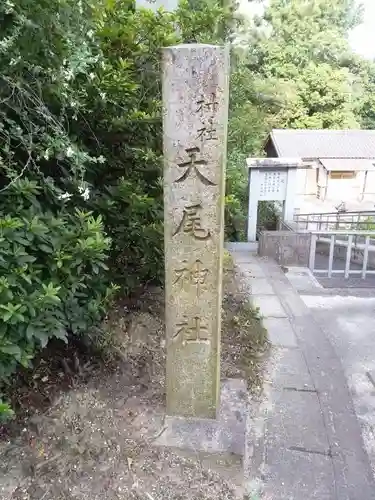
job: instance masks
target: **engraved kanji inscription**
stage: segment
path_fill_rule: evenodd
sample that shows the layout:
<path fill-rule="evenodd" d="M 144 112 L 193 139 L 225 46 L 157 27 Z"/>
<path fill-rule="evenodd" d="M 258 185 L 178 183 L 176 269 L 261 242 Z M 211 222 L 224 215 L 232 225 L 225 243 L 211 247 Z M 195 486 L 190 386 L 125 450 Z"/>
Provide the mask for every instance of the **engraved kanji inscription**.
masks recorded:
<path fill-rule="evenodd" d="M 183 321 L 176 324 L 177 330 L 173 337 L 173 341 L 181 340 L 183 345 L 194 343 L 201 343 L 208 344 L 210 343 L 207 326 L 202 321 L 198 316 L 192 318 L 188 318 L 184 317 Z"/>
<path fill-rule="evenodd" d="M 185 181 L 192 171 L 194 171 L 196 175 L 203 184 L 213 186 L 215 184 L 202 174 L 199 168 L 207 165 L 207 161 L 203 159 L 198 159 L 197 156 L 200 152 L 200 148 L 196 147 L 192 147 L 194 148 L 189 148 L 185 150 L 190 159 L 188 161 L 178 164 L 178 168 L 186 169 L 181 176 L 174 181 L 177 182 L 181 182 Z"/>
<path fill-rule="evenodd" d="M 217 131 L 213 122 L 213 118 L 211 116 L 206 122 L 202 124 L 202 128 L 198 129 L 197 139 L 199 139 L 203 142 L 205 140 L 218 140 Z"/>
<path fill-rule="evenodd" d="M 217 112 L 218 108 L 218 102 L 216 101 L 216 97 L 215 93 L 211 93 L 209 100 L 205 100 L 205 96 L 202 95 L 200 99 L 197 102 L 197 109 L 196 111 L 201 114 L 199 115 L 202 116 L 207 111 L 211 112 L 211 114 L 213 114 Z"/>
<path fill-rule="evenodd" d="M 195 239 L 200 240 L 207 240 L 211 236 L 209 230 L 203 228 L 201 219 L 200 212 L 202 208 L 200 204 L 196 204 L 184 207 L 183 216 L 181 221 L 176 230 L 173 234 L 173 236 L 181 232 L 192 235 Z"/>
<path fill-rule="evenodd" d="M 191 286 L 195 286 L 197 289 L 197 294 L 199 297 L 202 287 L 205 286 L 208 273 L 208 269 L 204 267 L 203 263 L 198 259 L 190 267 L 185 259 L 183 262 L 184 266 L 174 271 L 175 277 L 174 285 L 179 284 L 182 290 L 184 285 Z"/>

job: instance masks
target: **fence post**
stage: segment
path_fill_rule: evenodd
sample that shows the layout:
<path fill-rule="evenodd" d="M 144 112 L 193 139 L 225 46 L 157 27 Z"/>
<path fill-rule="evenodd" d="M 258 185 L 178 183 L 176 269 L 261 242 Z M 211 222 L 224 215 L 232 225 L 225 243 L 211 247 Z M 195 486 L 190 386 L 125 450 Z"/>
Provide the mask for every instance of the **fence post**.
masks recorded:
<path fill-rule="evenodd" d="M 316 244 L 317 240 L 317 235 L 312 233 L 311 238 L 310 252 L 309 259 L 309 267 L 312 272 L 314 271 L 315 263 Z"/>

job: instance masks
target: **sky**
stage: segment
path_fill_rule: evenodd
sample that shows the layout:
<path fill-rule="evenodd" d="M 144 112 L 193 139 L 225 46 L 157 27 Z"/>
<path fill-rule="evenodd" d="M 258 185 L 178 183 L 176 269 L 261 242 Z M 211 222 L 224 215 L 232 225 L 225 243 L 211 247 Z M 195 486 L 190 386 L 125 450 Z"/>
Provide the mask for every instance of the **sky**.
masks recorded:
<path fill-rule="evenodd" d="M 375 58 L 375 0 L 362 0 L 358 2 L 363 4 L 365 9 L 364 16 L 364 23 L 353 31 L 350 38 L 351 44 L 354 50 L 365 57 L 370 58 Z"/>
<path fill-rule="evenodd" d="M 353 31 L 350 37 L 350 41 L 353 49 L 358 53 L 365 57 L 370 59 L 375 58 L 375 0 L 357 0 L 358 4 L 362 4 L 364 7 L 364 22 Z M 262 2 L 249 3 L 248 0 L 240 0 L 240 10 L 245 14 L 247 13 L 252 14 L 256 13 L 261 15 L 263 10 Z M 265 4 L 267 0 L 262 0 Z"/>

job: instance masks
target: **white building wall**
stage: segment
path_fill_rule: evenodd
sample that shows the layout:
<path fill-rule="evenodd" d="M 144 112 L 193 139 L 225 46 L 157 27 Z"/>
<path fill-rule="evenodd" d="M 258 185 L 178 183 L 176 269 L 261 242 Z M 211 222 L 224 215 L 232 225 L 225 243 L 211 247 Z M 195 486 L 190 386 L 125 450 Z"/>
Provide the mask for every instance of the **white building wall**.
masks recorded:
<path fill-rule="evenodd" d="M 305 169 L 299 168 L 301 169 L 297 169 L 297 194 L 305 196 L 310 195 L 316 195 L 317 186 L 316 183 L 316 169 L 314 168 Z"/>
<path fill-rule="evenodd" d="M 364 176 L 362 172 L 358 172 L 357 176 L 353 179 L 333 179 L 328 176 L 326 199 L 341 201 L 359 201 L 361 197 L 362 193 L 363 186 Z"/>
<path fill-rule="evenodd" d="M 368 171 L 366 176 L 365 183 L 365 187 L 363 199 L 366 200 L 375 200 L 375 171 Z"/>
<path fill-rule="evenodd" d="M 306 173 L 306 169 L 298 169 L 297 172 L 297 195 L 304 195 L 305 193 Z"/>
<path fill-rule="evenodd" d="M 307 169 L 297 169 L 296 176 L 296 195 L 295 208 L 302 213 L 307 210 L 306 206 L 310 204 L 317 204 L 317 211 L 324 208 L 319 208 L 321 203 L 325 203 L 334 207 L 340 202 L 345 201 L 351 210 L 369 209 L 375 201 L 375 169 L 372 171 L 357 171 L 357 176 L 353 179 L 332 179 L 326 169 L 317 161 L 315 167 Z"/>

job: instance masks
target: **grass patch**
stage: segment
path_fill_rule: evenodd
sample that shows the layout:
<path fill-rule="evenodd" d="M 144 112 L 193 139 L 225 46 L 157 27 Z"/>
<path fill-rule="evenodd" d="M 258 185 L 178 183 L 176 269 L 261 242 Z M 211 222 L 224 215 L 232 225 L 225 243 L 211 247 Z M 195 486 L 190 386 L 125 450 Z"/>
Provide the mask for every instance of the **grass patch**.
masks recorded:
<path fill-rule="evenodd" d="M 223 301 L 222 324 L 222 376 L 227 377 L 240 377 L 246 379 L 250 392 L 255 393 L 261 392 L 263 367 L 269 351 L 270 344 L 268 340 L 267 332 L 263 325 L 258 311 L 253 308 L 249 301 L 248 295 L 243 290 L 243 279 L 237 272 L 230 254 L 226 252 L 224 257 L 223 270 Z"/>

